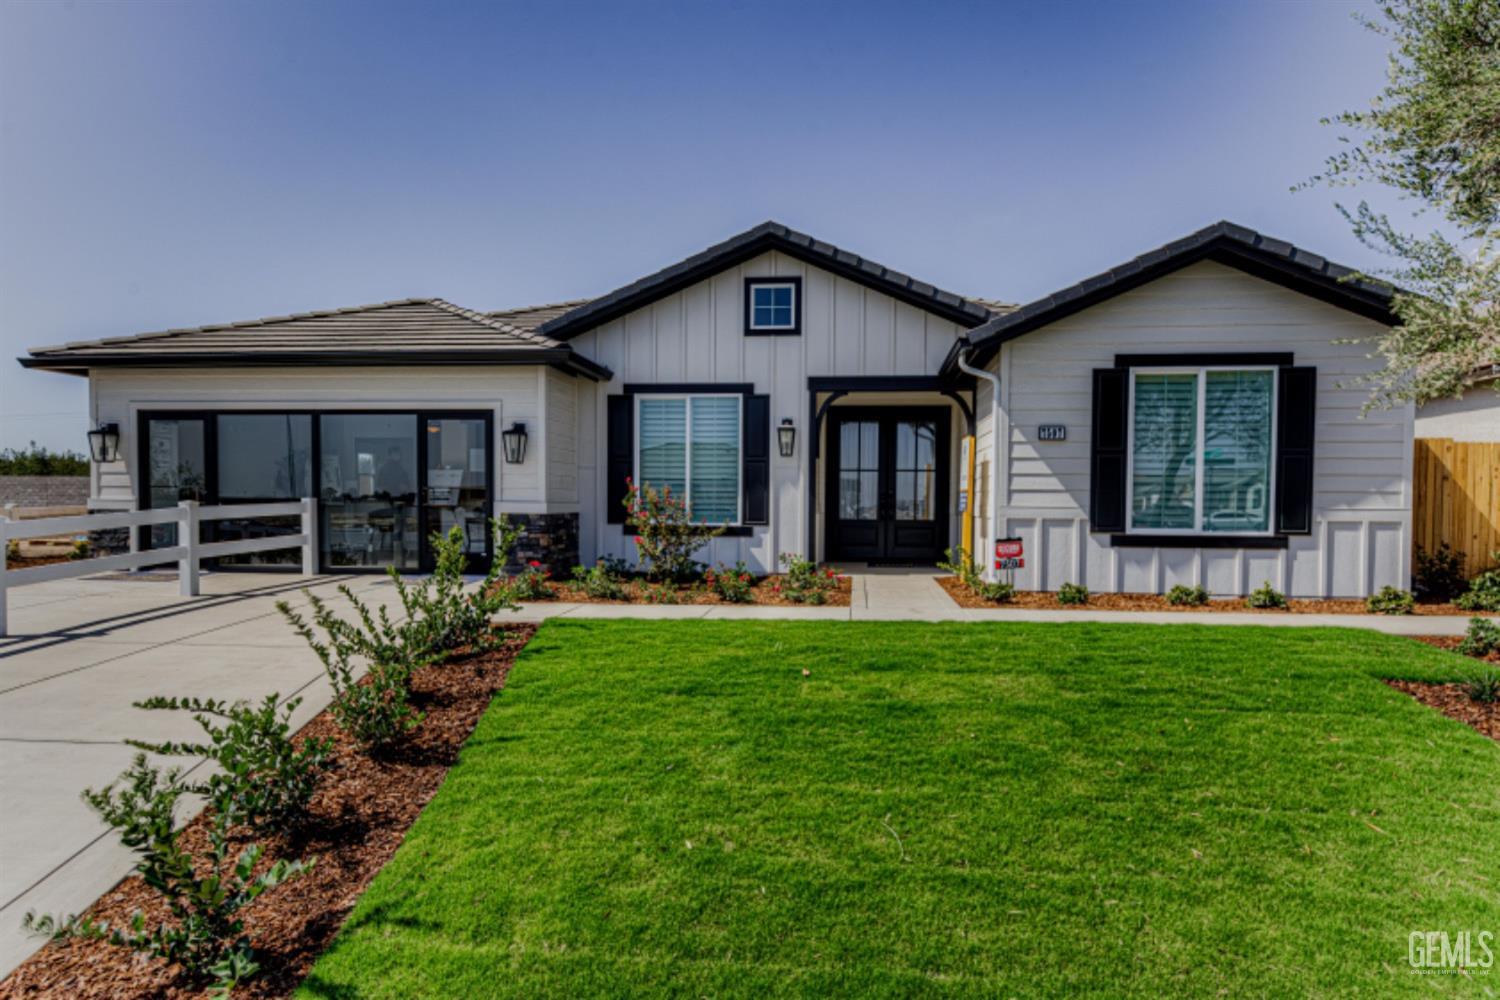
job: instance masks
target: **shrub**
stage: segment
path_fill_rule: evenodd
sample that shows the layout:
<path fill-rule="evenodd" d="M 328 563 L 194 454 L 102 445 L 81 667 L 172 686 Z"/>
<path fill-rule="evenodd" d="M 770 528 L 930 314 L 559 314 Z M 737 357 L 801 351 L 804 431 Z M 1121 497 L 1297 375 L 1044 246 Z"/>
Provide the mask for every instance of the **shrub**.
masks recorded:
<path fill-rule="evenodd" d="M 645 603 L 663 605 L 674 605 L 680 603 L 680 597 L 675 584 L 664 582 L 660 583 L 649 583 L 645 585 L 641 593 Z"/>
<path fill-rule="evenodd" d="M 1466 583 L 1462 570 L 1464 553 L 1452 551 L 1447 543 L 1443 541 L 1435 553 L 1430 553 L 1419 547 L 1416 554 L 1413 587 L 1415 595 L 1421 599 L 1447 603 L 1465 591 Z"/>
<path fill-rule="evenodd" d="M 754 579 L 743 561 L 739 561 L 731 568 L 721 566 L 705 575 L 704 581 L 711 591 L 728 603 L 750 603 L 753 598 Z"/>
<path fill-rule="evenodd" d="M 697 565 L 692 556 L 725 530 L 722 526 L 712 527 L 702 522 L 693 522 L 688 504 L 673 498 L 670 486 L 659 491 L 647 484 L 638 488 L 631 480 L 627 480 L 627 494 L 623 501 L 627 511 L 627 516 L 636 533 L 634 539 L 639 557 L 648 575 L 655 580 L 679 581 L 695 575 Z"/>
<path fill-rule="evenodd" d="M 507 597 L 515 601 L 533 600 L 549 598 L 553 596 L 548 584 L 551 574 L 538 560 L 531 560 L 521 572 L 509 578 L 504 587 L 508 590 Z"/>
<path fill-rule="evenodd" d="M 81 453 L 66 451 L 55 452 L 43 447 L 39 447 L 35 441 L 31 441 L 27 450 L 8 448 L 0 451 L 0 475 L 55 476 L 87 476 L 90 472 L 89 458 Z"/>
<path fill-rule="evenodd" d="M 793 553 L 782 553 L 779 558 L 784 570 L 783 579 L 776 584 L 781 594 L 794 603 L 821 605 L 826 603 L 829 594 L 838 587 L 838 574 L 832 569 L 820 570 L 815 562 Z"/>
<path fill-rule="evenodd" d="M 1198 585 L 1187 585 L 1179 584 L 1170 588 L 1166 596 L 1168 603 L 1175 606 L 1203 606 L 1209 601 L 1209 594 L 1205 587 Z"/>
<path fill-rule="evenodd" d="M 1470 580 L 1467 592 L 1458 597 L 1454 603 L 1462 609 L 1470 611 L 1500 611 L 1500 567 L 1483 572 Z M 1492 557 L 1500 563 L 1500 552 L 1495 552 Z"/>
<path fill-rule="evenodd" d="M 208 743 L 125 741 L 133 746 L 156 754 L 213 759 L 222 770 L 204 781 L 183 784 L 187 791 L 204 796 L 229 823 L 246 823 L 260 830 L 286 833 L 300 825 L 321 775 L 332 765 L 333 740 L 306 740 L 297 748 L 291 738 L 290 718 L 302 701 L 299 697 L 282 702 L 277 694 L 268 695 L 257 707 L 242 701 L 231 704 L 207 699 L 157 697 L 133 703 L 141 709 L 188 711 L 208 736 Z"/>
<path fill-rule="evenodd" d="M 313 623 L 326 635 L 326 642 L 318 639 L 312 627 L 283 600 L 275 605 L 321 660 L 334 693 L 329 709 L 336 723 L 363 747 L 373 749 L 390 745 L 421 722 L 422 715 L 409 704 L 409 675 L 419 666 L 432 661 L 430 657 L 419 662 L 409 659 L 409 650 L 390 641 L 391 626 L 382 607 L 378 627 L 366 607 L 346 585 L 338 589 L 356 607 L 363 629 L 337 617 L 317 595 L 304 591 L 313 609 Z M 357 681 L 357 661 L 362 660 L 368 664 L 365 684 Z"/>
<path fill-rule="evenodd" d="M 26 930 L 56 938 L 74 937 L 101 940 L 180 965 L 188 976 L 199 983 L 212 981 L 225 993 L 259 971 L 238 913 L 261 894 L 303 873 L 311 862 L 278 860 L 259 875 L 254 874 L 264 850 L 254 843 L 231 859 L 226 834 L 229 817 L 215 812 L 211 817 L 210 846 L 206 858 L 196 858 L 181 846 L 173 820 L 175 804 L 188 790 L 175 769 L 163 775 L 140 754 L 122 777 L 125 787 L 84 792 L 85 801 L 120 835 L 121 842 L 139 856 L 135 868 L 147 885 L 161 895 L 171 919 L 148 925 L 144 914 L 138 909 L 126 923 L 118 926 L 90 918 L 25 915 Z"/>
<path fill-rule="evenodd" d="M 504 516 L 490 521 L 493 557 L 489 571 L 478 587 L 467 587 L 464 577 L 468 558 L 463 530 L 456 525 L 445 535 L 434 533 L 431 539 L 435 571 L 420 582 L 406 583 L 394 566 L 387 568 L 406 616 L 400 625 L 390 625 L 382 608 L 378 627 L 358 601 L 353 602 L 368 636 L 379 634 L 389 651 L 381 655 L 405 659 L 410 670 L 465 647 L 476 650 L 485 648 L 497 640 L 491 618 L 501 610 L 517 610 L 515 601 L 499 579 L 521 530 Z"/>
<path fill-rule="evenodd" d="M 1461 653 L 1471 656 L 1481 657 L 1500 649 L 1500 624 L 1492 620 L 1474 616 L 1469 622 L 1465 637 L 1458 648 Z"/>
<path fill-rule="evenodd" d="M 984 584 L 980 567 L 964 548 L 945 548 L 945 559 L 937 564 L 938 568 L 955 576 L 966 589 L 977 594 Z"/>
<path fill-rule="evenodd" d="M 1490 704 L 1500 701 L 1500 671 L 1493 668 L 1485 668 L 1471 676 L 1463 685 L 1464 692 L 1471 700 L 1486 704 Z"/>
<path fill-rule="evenodd" d="M 5 551 L 7 560 L 18 560 L 21 556 L 19 542 L 16 540 L 8 540 Z"/>
<path fill-rule="evenodd" d="M 1006 603 L 1013 599 L 1015 592 L 1015 586 L 1008 582 L 998 581 L 989 583 L 981 582 L 975 592 L 977 596 L 985 600 L 1000 603 Z M 1086 588 L 1084 588 L 1083 602 L 1086 602 L 1087 596 Z"/>
<path fill-rule="evenodd" d="M 625 598 L 626 594 L 620 575 L 612 569 L 612 565 L 604 560 L 600 560 L 592 567 L 575 566 L 572 572 L 574 585 L 585 592 L 590 597 L 596 599 L 619 600 Z"/>
<path fill-rule="evenodd" d="M 1263 582 L 1263 585 L 1252 592 L 1247 599 L 1247 606 L 1259 609 L 1284 609 L 1288 606 L 1286 596 L 1273 588 L 1268 580 Z"/>
<path fill-rule="evenodd" d="M 1082 605 L 1087 603 L 1089 595 L 1088 589 L 1085 585 L 1070 583 L 1064 583 L 1060 588 L 1057 595 L 1058 602 L 1063 605 Z"/>
<path fill-rule="evenodd" d="M 1411 593 L 1387 584 L 1375 594 L 1367 598 L 1366 607 L 1369 612 L 1390 615 L 1406 615 L 1412 613 L 1414 606 L 1414 598 Z"/>
<path fill-rule="evenodd" d="M 79 538 L 74 540 L 68 555 L 69 560 L 81 560 L 89 558 L 92 552 L 92 546 L 90 540 L 86 538 Z"/>

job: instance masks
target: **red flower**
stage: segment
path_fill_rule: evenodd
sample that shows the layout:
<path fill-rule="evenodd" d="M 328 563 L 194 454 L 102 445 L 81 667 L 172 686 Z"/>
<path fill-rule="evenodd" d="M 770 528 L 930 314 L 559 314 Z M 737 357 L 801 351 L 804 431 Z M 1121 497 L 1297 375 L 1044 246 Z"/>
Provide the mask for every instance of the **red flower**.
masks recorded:
<path fill-rule="evenodd" d="M 638 545 L 641 543 L 642 539 L 640 535 L 634 535 L 634 542 Z"/>
<path fill-rule="evenodd" d="M 538 568 L 542 565 L 539 560 L 532 560 L 527 564 L 533 568 Z"/>

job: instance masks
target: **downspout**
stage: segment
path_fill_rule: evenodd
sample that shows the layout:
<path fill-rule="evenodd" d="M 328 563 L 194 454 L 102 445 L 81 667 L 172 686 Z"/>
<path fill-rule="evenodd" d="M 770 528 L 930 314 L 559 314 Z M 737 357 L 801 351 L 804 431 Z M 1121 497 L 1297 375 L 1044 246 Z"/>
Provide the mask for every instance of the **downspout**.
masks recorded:
<path fill-rule="evenodd" d="M 989 523 L 997 539 L 999 530 L 999 500 L 998 479 L 1001 473 L 1000 464 L 1001 411 L 1000 392 L 1000 378 L 997 374 L 971 366 L 967 360 L 971 347 L 966 346 L 956 355 L 956 365 L 962 371 L 975 377 L 984 379 L 990 383 L 992 391 L 991 424 L 991 442 L 992 452 L 990 489 L 988 493 L 989 509 Z M 970 476 L 971 492 L 977 487 L 977 481 L 972 471 Z M 969 516 L 971 526 L 976 505 L 971 502 Z M 976 562 L 980 562 L 978 553 L 971 552 L 969 557 Z M 987 557 L 981 564 L 987 567 L 992 563 Z M 986 567 L 985 575 L 989 576 L 991 571 Z M 971 464 L 975 448 L 971 448 Z M 969 533 L 973 535 L 972 526 Z"/>

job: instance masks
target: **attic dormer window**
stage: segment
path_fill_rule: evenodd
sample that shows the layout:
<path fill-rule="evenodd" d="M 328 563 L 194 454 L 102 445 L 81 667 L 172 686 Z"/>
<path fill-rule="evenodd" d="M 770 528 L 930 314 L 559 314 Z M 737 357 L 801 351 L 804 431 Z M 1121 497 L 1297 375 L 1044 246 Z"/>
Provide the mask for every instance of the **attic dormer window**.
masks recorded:
<path fill-rule="evenodd" d="M 754 278 L 746 280 L 746 333 L 751 334 L 798 334 L 800 330 L 800 278 Z"/>

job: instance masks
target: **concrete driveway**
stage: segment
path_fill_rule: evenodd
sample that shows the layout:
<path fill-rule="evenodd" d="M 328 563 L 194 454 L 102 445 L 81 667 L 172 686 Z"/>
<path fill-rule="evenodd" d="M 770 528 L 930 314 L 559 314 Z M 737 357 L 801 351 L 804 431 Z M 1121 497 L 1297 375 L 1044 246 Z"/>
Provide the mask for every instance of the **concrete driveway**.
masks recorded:
<path fill-rule="evenodd" d="M 275 611 L 274 602 L 284 598 L 299 606 L 303 586 L 342 606 L 334 587 L 344 581 L 377 604 L 394 599 L 394 589 L 380 576 L 302 578 L 291 574 L 205 574 L 201 598 L 179 598 L 174 574 L 151 579 L 92 578 L 19 588 L 9 593 L 11 636 L 0 640 L 0 977 L 43 943 L 19 930 L 25 912 L 78 913 L 131 869 L 132 857 L 79 798 L 83 788 L 102 788 L 127 767 L 135 751 L 121 741 L 128 737 L 151 740 L 196 738 L 201 732 L 185 713 L 135 710 L 131 702 L 159 694 L 255 700 L 271 692 L 304 696 L 294 726 L 322 711 L 330 694 L 318 660 Z M 172 761 L 187 770 L 202 762 Z"/>

